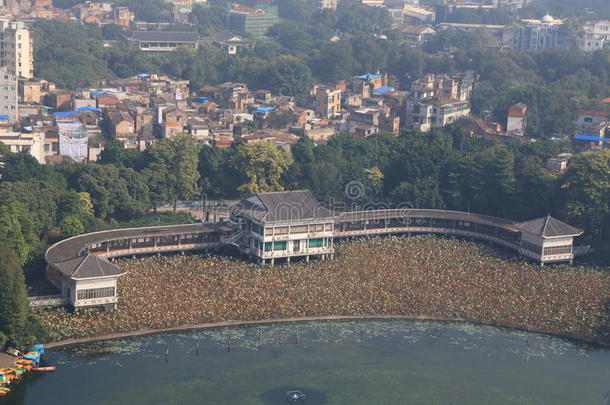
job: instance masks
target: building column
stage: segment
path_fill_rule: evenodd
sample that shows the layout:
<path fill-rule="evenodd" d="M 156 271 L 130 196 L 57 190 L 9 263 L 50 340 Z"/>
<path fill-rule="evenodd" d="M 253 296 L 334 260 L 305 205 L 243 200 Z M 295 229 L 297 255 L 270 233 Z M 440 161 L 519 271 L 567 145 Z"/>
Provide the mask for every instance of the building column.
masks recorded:
<path fill-rule="evenodd" d="M 323 254 L 321 256 L 322 261 L 325 261 L 326 256 L 327 255 Z"/>
<path fill-rule="evenodd" d="M 290 256 L 288 256 L 287 259 L 287 264 L 290 264 L 291 260 Z"/>
<path fill-rule="evenodd" d="M 274 258 L 271 258 L 270 261 L 271 266 L 274 266 L 275 260 Z"/>
<path fill-rule="evenodd" d="M 306 255 L 306 262 L 308 263 L 310 260 L 310 256 L 308 255 Z"/>

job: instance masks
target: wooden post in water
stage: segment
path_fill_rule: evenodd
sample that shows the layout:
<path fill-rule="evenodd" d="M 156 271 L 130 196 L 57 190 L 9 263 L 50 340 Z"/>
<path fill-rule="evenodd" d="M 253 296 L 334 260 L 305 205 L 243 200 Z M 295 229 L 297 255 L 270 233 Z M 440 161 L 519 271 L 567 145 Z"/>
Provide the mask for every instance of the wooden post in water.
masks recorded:
<path fill-rule="evenodd" d="M 258 333 L 258 342 L 257 349 L 260 350 L 261 345 L 262 347 L 263 339 L 263 335 L 262 330 L 259 330 Z"/>
<path fill-rule="evenodd" d="M 297 325 L 295 335 L 295 343 L 298 347 L 299 341 L 299 328 Z"/>
<path fill-rule="evenodd" d="M 197 357 L 199 354 L 199 342 L 198 340 L 196 344 L 196 348 L 195 351 Z"/>
<path fill-rule="evenodd" d="M 166 344 L 165 355 L 166 363 L 168 363 L 169 351 L 169 346 L 170 345 Z"/>
<path fill-rule="evenodd" d="M 363 336 L 363 326 L 361 322 L 360 327 L 360 338 L 364 337 Z"/>
<path fill-rule="evenodd" d="M 226 348 L 227 352 L 230 352 L 230 336 L 227 336 L 226 344 Z"/>

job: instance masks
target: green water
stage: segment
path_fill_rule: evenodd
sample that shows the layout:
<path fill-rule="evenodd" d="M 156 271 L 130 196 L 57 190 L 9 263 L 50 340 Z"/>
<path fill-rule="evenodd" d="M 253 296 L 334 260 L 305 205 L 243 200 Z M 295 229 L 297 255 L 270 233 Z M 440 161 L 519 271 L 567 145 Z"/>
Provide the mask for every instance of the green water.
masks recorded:
<path fill-rule="evenodd" d="M 285 392 L 296 388 L 307 395 L 305 404 L 487 404 L 604 404 L 606 394 L 610 388 L 610 351 L 547 336 L 466 324 L 404 321 L 353 321 L 271 325 L 196 331 L 176 334 L 165 334 L 124 340 L 83 345 L 48 351 L 45 355 L 47 363 L 58 366 L 56 373 L 30 376 L 14 387 L 11 395 L 0 400 L 0 405 L 29 404 L 43 405 L 94 404 L 287 404 Z"/>

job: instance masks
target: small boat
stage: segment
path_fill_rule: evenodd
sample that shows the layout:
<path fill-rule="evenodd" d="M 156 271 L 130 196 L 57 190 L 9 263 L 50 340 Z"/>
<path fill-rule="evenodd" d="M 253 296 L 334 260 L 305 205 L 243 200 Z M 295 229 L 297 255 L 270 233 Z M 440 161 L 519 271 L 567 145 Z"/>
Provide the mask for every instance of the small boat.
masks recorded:
<path fill-rule="evenodd" d="M 47 366 L 49 367 L 34 367 L 30 370 L 32 371 L 37 372 L 52 372 L 56 370 L 56 367 L 52 366 Z"/>

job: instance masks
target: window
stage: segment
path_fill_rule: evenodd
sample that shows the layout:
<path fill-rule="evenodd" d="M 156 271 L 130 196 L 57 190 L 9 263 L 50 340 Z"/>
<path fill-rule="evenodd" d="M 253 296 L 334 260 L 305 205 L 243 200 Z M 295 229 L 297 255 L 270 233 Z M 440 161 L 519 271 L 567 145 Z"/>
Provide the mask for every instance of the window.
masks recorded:
<path fill-rule="evenodd" d="M 271 251 L 273 246 L 274 245 L 270 242 L 266 242 L 264 245 L 264 250 L 267 251 Z"/>
<path fill-rule="evenodd" d="M 544 249 L 544 254 L 545 256 L 549 255 L 553 255 L 568 254 L 572 253 L 572 246 L 570 245 L 564 245 L 566 246 L 546 247 Z"/>
<path fill-rule="evenodd" d="M 584 122 L 588 123 L 592 123 L 593 122 L 593 118 L 589 117 L 585 117 L 584 120 Z"/>
<path fill-rule="evenodd" d="M 77 291 L 78 298 L 76 299 L 81 300 L 96 299 L 100 298 L 115 297 L 115 287 L 105 287 L 107 288 L 86 289 Z"/>
<path fill-rule="evenodd" d="M 286 240 L 281 242 L 274 242 L 273 245 L 273 250 L 275 251 L 282 250 L 286 250 L 287 244 Z"/>
<path fill-rule="evenodd" d="M 324 242 L 323 238 L 319 238 L 317 239 L 312 239 L 308 240 L 308 247 L 313 248 L 319 248 L 324 246 Z"/>

